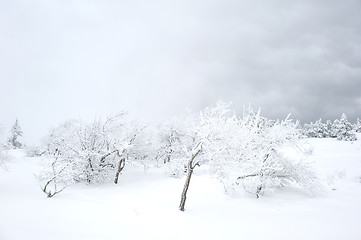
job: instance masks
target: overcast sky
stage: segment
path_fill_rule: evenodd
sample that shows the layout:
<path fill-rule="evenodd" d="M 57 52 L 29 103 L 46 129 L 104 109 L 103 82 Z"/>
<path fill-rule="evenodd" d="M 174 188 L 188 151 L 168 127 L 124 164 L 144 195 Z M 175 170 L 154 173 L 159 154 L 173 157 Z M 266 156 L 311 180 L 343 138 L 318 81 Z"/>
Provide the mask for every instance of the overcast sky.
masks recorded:
<path fill-rule="evenodd" d="M 24 132 L 25 139 L 31 141 L 45 135 L 49 128 L 71 118 L 91 119 L 95 117 L 127 109 L 131 115 L 138 117 L 170 116 L 183 112 L 187 108 L 197 111 L 221 99 L 233 102 L 233 108 L 240 113 L 243 106 L 251 103 L 254 108 L 262 107 L 262 114 L 270 118 L 284 118 L 289 112 L 296 119 L 306 122 L 314 121 L 320 118 L 333 120 L 345 112 L 351 122 L 361 115 L 361 0 L 307 0 L 299 1 L 257 0 L 253 1 L 237 0 L 134 0 L 130 1 L 112 0 L 0 0 L 0 122 L 6 135 L 17 116 Z"/>

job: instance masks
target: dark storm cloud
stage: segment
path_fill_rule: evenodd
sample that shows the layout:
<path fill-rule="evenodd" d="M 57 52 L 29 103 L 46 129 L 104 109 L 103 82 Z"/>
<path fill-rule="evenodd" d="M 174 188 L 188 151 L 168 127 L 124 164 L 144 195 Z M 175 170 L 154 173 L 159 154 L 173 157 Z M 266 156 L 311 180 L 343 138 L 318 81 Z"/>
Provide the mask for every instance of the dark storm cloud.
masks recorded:
<path fill-rule="evenodd" d="M 310 122 L 320 118 L 333 120 L 345 112 L 352 121 L 361 115 L 361 28 L 361 2 L 356 0 L 336 1 L 238 1 L 232 0 L 184 1 L 136 1 L 56 0 L 52 1 L 38 0 L 0 1 L 0 78 L 2 89 L 0 97 L 1 123 L 8 126 L 17 116 L 25 126 L 24 131 L 37 137 L 43 134 L 49 126 L 54 125 L 68 118 L 77 117 L 89 119 L 124 109 L 137 116 L 151 117 L 177 114 L 188 107 L 196 111 L 220 99 L 233 102 L 233 107 L 241 111 L 242 107 L 250 103 L 256 108 L 260 107 L 265 115 L 274 118 L 284 118 L 290 111 L 295 118 Z"/>
<path fill-rule="evenodd" d="M 360 50 L 361 36 L 361 17 L 357 12 L 361 10 L 360 2 L 355 1 L 337 2 L 303 1 L 303 3 L 278 6 L 274 8 L 267 6 L 252 9 L 263 12 L 256 19 L 252 19 L 253 27 L 247 36 L 237 35 L 236 39 L 243 41 L 249 38 L 243 46 L 232 48 L 235 59 L 230 60 L 227 66 L 232 66 L 228 71 L 233 75 L 225 83 L 227 90 L 219 95 L 226 96 L 233 92 L 232 98 L 235 103 L 238 94 L 240 102 L 244 102 L 246 98 L 255 106 L 262 106 L 263 112 L 273 117 L 284 117 L 288 112 L 292 112 L 293 116 L 304 121 L 310 121 L 321 117 L 335 119 L 343 112 L 347 112 L 350 118 L 354 120 L 361 112 L 360 98 L 361 94 L 361 54 Z M 235 89 L 239 89 L 239 93 L 234 93 Z M 219 88 L 217 83 L 214 88 Z"/>

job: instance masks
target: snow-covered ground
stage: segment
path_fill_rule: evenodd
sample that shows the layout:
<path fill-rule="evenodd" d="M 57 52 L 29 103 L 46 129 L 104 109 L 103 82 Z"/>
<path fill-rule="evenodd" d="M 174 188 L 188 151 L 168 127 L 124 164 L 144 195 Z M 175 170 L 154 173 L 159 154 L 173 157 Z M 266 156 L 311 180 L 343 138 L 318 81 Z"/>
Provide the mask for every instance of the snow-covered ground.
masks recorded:
<path fill-rule="evenodd" d="M 224 194 L 223 186 L 217 180 L 201 174 L 194 176 L 190 186 L 185 212 L 178 211 L 178 207 L 184 179 L 169 178 L 158 170 L 150 170 L 145 173 L 142 169 L 125 169 L 118 185 L 111 184 L 91 185 L 81 184 L 70 186 L 61 193 L 50 199 L 43 193 L 33 173 L 39 163 L 39 159 L 25 157 L 19 152 L 11 152 L 8 156 L 7 171 L 0 170 L 0 240 L 22 240 L 26 239 L 45 240 L 64 239 L 68 240 L 95 239 L 237 239 L 336 239 L 361 239 L 361 141 L 351 142 L 343 142 L 332 139 L 309 139 L 314 151 L 309 160 L 314 161 L 316 170 L 325 186 L 324 192 L 312 197 L 300 189 L 288 188 L 271 193 L 258 199 L 248 196 L 237 197 Z"/>

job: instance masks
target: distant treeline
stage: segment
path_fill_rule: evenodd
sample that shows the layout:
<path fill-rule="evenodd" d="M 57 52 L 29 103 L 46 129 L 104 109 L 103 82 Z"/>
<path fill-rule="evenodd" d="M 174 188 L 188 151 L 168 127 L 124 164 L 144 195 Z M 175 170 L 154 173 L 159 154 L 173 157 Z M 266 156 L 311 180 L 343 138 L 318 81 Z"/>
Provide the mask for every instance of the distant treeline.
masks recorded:
<path fill-rule="evenodd" d="M 351 141 L 357 141 L 356 132 L 361 132 L 361 120 L 358 118 L 355 124 L 349 122 L 345 113 L 343 113 L 340 119 L 337 119 L 332 122 L 328 119 L 325 123 L 320 119 L 313 123 L 305 124 L 302 130 L 304 135 L 311 138 L 337 138 L 338 140 Z"/>

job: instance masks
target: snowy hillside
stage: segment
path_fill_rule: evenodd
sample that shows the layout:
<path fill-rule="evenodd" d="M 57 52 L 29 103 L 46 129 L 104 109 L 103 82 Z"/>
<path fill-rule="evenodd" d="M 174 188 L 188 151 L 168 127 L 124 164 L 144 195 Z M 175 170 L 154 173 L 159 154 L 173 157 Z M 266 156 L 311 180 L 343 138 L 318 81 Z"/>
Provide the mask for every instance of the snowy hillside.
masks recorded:
<path fill-rule="evenodd" d="M 334 139 L 308 139 L 309 143 L 313 146 L 313 153 L 309 156 L 324 186 L 324 191 L 312 197 L 303 190 L 295 188 L 286 188 L 265 195 L 257 200 L 254 196 L 232 196 L 225 194 L 223 185 L 217 180 L 202 173 L 202 168 L 198 169 L 190 185 L 186 212 L 178 211 L 178 206 L 184 179 L 170 178 L 157 169 L 151 169 L 145 172 L 143 168 L 135 169 L 124 169 L 118 184 L 75 184 L 65 189 L 62 193 L 47 199 L 34 175 L 40 164 L 41 158 L 29 158 L 19 151 L 10 151 L 7 156 L 6 170 L 0 169 L 0 240 L 15 240 L 32 239 L 36 240 L 61 239 L 73 240 L 110 239 L 277 239 L 350 239 L 361 239 L 361 141 L 349 142 L 338 141 Z"/>

